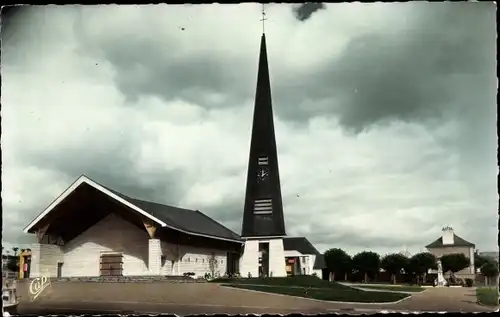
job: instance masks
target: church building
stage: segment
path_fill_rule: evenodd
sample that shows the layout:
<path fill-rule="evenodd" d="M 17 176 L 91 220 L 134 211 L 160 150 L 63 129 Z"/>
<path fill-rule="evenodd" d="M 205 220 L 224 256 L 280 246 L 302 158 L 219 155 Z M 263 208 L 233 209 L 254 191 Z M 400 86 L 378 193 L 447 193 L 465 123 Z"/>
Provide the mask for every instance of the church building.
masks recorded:
<path fill-rule="evenodd" d="M 25 228 L 24 233 L 36 234 L 37 242 L 31 248 L 31 259 L 27 260 L 30 277 L 45 276 L 55 277 L 183 275 L 189 273 L 197 277 L 207 274 L 221 276 L 240 273 L 242 277 L 272 276 L 276 277 L 301 274 L 322 276 L 321 270 L 325 267 L 323 257 L 305 237 L 286 237 L 273 116 L 265 34 L 262 34 L 256 94 L 241 235 L 237 234 L 198 210 L 190 210 L 142 200 L 118 192 L 82 175 Z"/>

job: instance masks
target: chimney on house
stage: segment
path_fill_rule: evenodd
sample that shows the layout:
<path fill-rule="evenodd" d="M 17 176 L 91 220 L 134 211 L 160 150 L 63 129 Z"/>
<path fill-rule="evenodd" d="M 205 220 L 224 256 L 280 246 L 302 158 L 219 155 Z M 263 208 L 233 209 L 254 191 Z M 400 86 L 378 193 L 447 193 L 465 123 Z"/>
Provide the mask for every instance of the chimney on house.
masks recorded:
<path fill-rule="evenodd" d="M 450 245 L 454 244 L 454 232 L 452 227 L 448 226 L 447 226 L 442 229 L 442 241 L 443 245 Z"/>

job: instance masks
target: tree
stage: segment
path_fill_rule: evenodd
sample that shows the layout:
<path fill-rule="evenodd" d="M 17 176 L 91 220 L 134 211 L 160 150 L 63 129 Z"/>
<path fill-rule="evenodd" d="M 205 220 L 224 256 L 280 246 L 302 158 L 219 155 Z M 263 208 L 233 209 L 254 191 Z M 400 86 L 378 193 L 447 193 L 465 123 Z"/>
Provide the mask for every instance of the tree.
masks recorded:
<path fill-rule="evenodd" d="M 400 273 L 403 269 L 408 267 L 409 259 L 405 256 L 403 254 L 397 253 L 393 253 L 395 254 L 389 254 L 383 257 L 380 263 L 381 268 L 382 268 L 391 274 L 391 279 L 394 285 L 395 283 L 396 285 L 396 274 Z"/>
<path fill-rule="evenodd" d="M 470 266 L 470 259 L 467 257 L 462 253 L 452 253 L 450 254 L 442 255 L 440 259 L 442 264 L 443 272 L 446 272 L 451 271 L 453 274 L 457 272 Z"/>
<path fill-rule="evenodd" d="M 347 274 L 351 269 L 351 263 L 352 259 L 344 250 L 338 248 L 334 248 L 327 250 L 324 254 L 325 263 L 330 274 L 330 281 L 335 281 L 335 274 L 344 274 L 345 279 L 347 278 Z"/>
<path fill-rule="evenodd" d="M 358 271 L 364 274 L 364 280 L 366 284 L 369 275 L 374 276 L 377 274 L 380 266 L 380 256 L 376 253 L 369 251 L 364 251 L 355 255 L 352 259 L 353 268 Z"/>
<path fill-rule="evenodd" d="M 474 256 L 474 264 L 475 268 L 481 268 L 485 263 L 489 262 L 494 261 L 494 259 L 490 257 L 478 254 L 478 252 L 476 249 Z"/>
<path fill-rule="evenodd" d="M 17 253 L 19 249 L 18 247 L 12 247 L 12 249 L 14 252 L 14 256 L 17 256 Z"/>
<path fill-rule="evenodd" d="M 437 259 L 432 253 L 426 252 L 421 252 L 423 253 L 418 253 L 412 256 L 409 261 L 407 268 L 411 273 L 415 273 L 417 275 L 417 279 L 420 280 L 420 277 L 423 277 L 423 282 L 425 282 L 426 275 L 429 269 L 436 268 L 437 263 Z"/>
<path fill-rule="evenodd" d="M 11 271 L 17 272 L 19 269 L 19 264 L 18 257 L 16 256 L 8 255 L 7 258 L 7 269 Z"/>
<path fill-rule="evenodd" d="M 498 269 L 498 264 L 493 261 L 488 261 L 482 265 L 480 269 L 482 275 L 485 276 L 486 281 L 486 285 L 489 285 L 489 280 L 492 278 L 497 276 L 499 272 Z"/>

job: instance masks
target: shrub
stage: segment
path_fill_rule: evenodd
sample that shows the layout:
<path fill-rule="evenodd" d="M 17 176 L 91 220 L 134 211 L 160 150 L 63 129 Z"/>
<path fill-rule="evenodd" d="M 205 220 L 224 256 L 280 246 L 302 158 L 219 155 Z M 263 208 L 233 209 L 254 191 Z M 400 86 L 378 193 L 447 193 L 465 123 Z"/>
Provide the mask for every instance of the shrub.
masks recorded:
<path fill-rule="evenodd" d="M 446 281 L 448 286 L 461 286 L 465 285 L 465 281 L 463 279 L 459 278 L 449 277 L 451 278 L 447 278 Z"/>
<path fill-rule="evenodd" d="M 468 287 L 472 287 L 474 283 L 474 281 L 472 279 L 468 278 L 466 278 L 465 281 L 465 286 Z"/>
<path fill-rule="evenodd" d="M 477 288 L 476 291 L 476 296 L 479 302 L 484 305 L 490 306 L 494 306 L 494 307 L 498 306 L 498 292 L 496 288 L 485 287 L 483 288 Z"/>

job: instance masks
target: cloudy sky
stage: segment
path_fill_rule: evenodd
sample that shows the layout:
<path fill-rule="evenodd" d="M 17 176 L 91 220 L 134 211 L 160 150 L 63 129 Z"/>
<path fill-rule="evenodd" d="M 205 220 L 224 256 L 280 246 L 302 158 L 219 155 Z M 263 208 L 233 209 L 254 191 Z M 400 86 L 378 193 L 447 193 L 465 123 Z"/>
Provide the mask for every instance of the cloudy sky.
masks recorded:
<path fill-rule="evenodd" d="M 423 3 L 329 4 L 312 14 L 289 5 L 268 5 L 266 31 L 284 205 L 288 235 L 307 237 L 322 251 L 330 247 L 342 247 L 351 254 L 368 248 L 378 252 L 421 251 L 425 245 L 439 237 L 444 224 L 454 227 L 457 234 L 476 244 L 480 250 L 495 250 L 497 230 L 496 38 L 494 3 Z M 239 5 L 28 7 L 15 16 L 4 31 L 2 58 L 2 153 L 3 243 L 19 245 L 35 241 L 21 230 L 81 174 L 134 197 L 203 211 L 240 233 L 261 28 L 260 4 Z"/>

